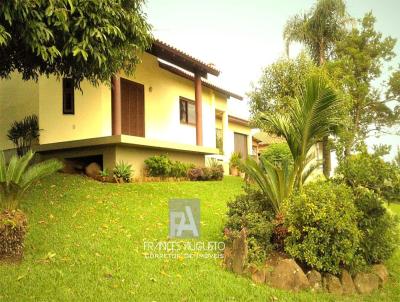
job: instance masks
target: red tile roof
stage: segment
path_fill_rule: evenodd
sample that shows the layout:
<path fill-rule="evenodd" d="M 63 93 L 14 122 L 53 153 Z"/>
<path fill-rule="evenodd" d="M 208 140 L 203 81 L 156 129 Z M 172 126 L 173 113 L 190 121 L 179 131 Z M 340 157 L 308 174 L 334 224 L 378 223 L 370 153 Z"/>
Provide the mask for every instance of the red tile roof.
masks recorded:
<path fill-rule="evenodd" d="M 205 63 L 199 59 L 195 58 L 187 53 L 183 51 L 178 49 L 171 45 L 160 40 L 156 39 L 153 43 L 151 48 L 147 52 L 184 69 L 194 73 L 200 73 L 201 76 L 206 78 L 208 73 L 217 76 L 220 74 L 220 70 L 216 69 L 214 65 Z"/>
<path fill-rule="evenodd" d="M 159 64 L 160 68 L 164 69 L 170 72 L 183 77 L 190 80 L 194 81 L 194 74 L 176 67 L 167 63 L 160 61 L 159 60 Z M 220 87 L 210 82 L 203 78 L 202 79 L 202 85 L 209 88 L 214 90 L 229 97 L 231 97 L 235 98 L 239 100 L 243 100 L 243 97 L 240 95 L 227 90 Z"/>

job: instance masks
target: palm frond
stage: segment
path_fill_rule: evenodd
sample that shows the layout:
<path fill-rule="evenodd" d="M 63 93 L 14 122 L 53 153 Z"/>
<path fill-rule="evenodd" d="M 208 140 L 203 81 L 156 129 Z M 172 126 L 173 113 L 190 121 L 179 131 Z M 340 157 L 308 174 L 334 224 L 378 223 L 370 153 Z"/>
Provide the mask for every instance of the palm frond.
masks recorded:
<path fill-rule="evenodd" d="M 6 178 L 6 164 L 4 152 L 0 150 L 0 183 L 3 182 L 5 182 Z"/>
<path fill-rule="evenodd" d="M 283 162 L 281 167 L 276 166 L 262 157 L 259 164 L 253 158 L 248 158 L 244 163 L 242 162 L 240 166 L 241 170 L 246 173 L 246 178 L 255 182 L 267 198 L 267 199 L 276 214 L 280 211 L 280 206 L 285 198 L 291 193 L 291 181 L 293 173 L 287 161 Z"/>
<path fill-rule="evenodd" d="M 24 192 L 33 182 L 41 179 L 54 173 L 59 170 L 63 167 L 63 165 L 60 161 L 53 159 L 51 159 L 34 165 L 29 168 L 23 175 L 20 182 L 20 186 Z"/>

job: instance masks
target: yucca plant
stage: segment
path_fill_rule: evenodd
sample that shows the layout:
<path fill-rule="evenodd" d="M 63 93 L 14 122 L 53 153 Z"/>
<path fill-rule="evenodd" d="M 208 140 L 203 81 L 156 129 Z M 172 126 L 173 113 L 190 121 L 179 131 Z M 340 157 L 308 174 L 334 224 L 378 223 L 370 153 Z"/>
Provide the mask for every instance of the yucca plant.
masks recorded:
<path fill-rule="evenodd" d="M 21 157 L 13 156 L 7 166 L 6 162 L 4 152 L 0 150 L 0 259 L 17 260 L 22 259 L 24 237 L 26 232 L 27 222 L 25 214 L 19 210 L 20 203 L 27 189 L 36 181 L 44 177 L 49 175 L 62 168 L 62 163 L 56 160 L 50 160 L 29 166 L 34 154 L 31 150 Z"/>
<path fill-rule="evenodd" d="M 131 180 L 131 176 L 134 172 L 134 169 L 133 169 L 131 164 L 128 164 L 123 161 L 119 161 L 116 165 L 113 171 L 114 177 L 116 178 L 117 182 L 120 182 L 122 180 L 124 182 L 130 182 Z"/>

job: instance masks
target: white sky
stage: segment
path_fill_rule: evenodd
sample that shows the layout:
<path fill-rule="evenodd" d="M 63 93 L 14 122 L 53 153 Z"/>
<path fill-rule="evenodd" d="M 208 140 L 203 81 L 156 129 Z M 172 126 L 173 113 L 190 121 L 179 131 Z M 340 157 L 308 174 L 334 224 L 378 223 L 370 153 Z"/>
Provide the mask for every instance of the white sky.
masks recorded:
<path fill-rule="evenodd" d="M 153 25 L 153 31 L 156 37 L 173 45 L 208 63 L 214 63 L 221 71 L 221 75 L 216 79 L 210 77 L 211 80 L 226 88 L 243 95 L 250 90 L 250 83 L 257 81 L 261 74 L 261 69 L 284 55 L 284 43 L 282 37 L 282 31 L 286 21 L 290 16 L 308 9 L 313 5 L 314 1 L 310 0 L 157 0 L 147 0 L 146 7 L 149 22 Z M 377 20 L 376 28 L 385 35 L 389 35 L 400 40 L 400 23 L 399 19 L 400 5 L 400 0 L 347 0 L 348 12 L 354 17 L 360 18 L 371 9 Z M 234 115 L 246 118 L 248 114 L 246 102 L 233 101 L 230 108 Z M 392 144 L 392 154 L 399 144 L 400 138 L 396 136 L 385 136 L 378 139 L 370 139 L 369 144 L 381 143 Z M 400 42 L 398 42 L 395 50 L 398 56 L 391 67 L 396 67 L 400 61 Z M 291 56 L 300 50 L 300 46 L 296 45 L 291 49 Z M 387 71 L 381 81 L 387 79 Z"/>

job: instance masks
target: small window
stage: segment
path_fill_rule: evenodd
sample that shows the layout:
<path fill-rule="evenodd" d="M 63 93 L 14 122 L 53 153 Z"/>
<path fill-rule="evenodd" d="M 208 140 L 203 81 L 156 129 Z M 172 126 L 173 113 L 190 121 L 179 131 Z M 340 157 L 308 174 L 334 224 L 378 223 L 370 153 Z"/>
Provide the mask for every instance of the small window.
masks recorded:
<path fill-rule="evenodd" d="M 180 121 L 183 125 L 184 124 L 196 125 L 196 117 L 195 102 L 191 100 L 181 97 L 180 98 Z"/>
<path fill-rule="evenodd" d="M 75 110 L 74 93 L 74 89 L 73 80 L 69 78 L 63 78 L 63 114 L 74 114 Z"/>

